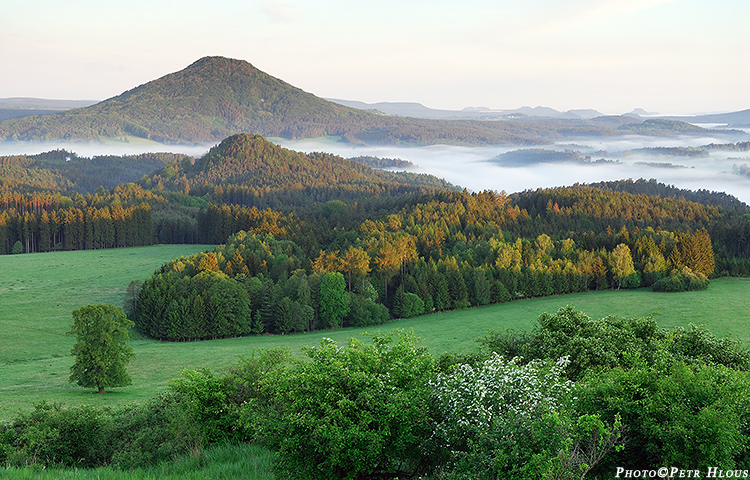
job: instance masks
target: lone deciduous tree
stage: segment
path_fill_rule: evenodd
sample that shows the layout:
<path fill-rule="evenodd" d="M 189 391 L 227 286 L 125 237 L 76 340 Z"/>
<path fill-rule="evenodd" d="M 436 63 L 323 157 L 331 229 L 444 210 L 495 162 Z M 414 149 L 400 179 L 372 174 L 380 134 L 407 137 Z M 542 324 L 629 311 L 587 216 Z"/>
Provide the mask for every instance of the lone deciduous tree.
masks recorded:
<path fill-rule="evenodd" d="M 131 384 L 131 379 L 125 368 L 135 355 L 132 348 L 126 344 L 129 338 L 127 329 L 134 325 L 125 315 L 122 309 L 110 304 L 86 305 L 72 312 L 74 322 L 70 331 L 66 335 L 74 335 L 78 338 L 70 353 L 76 358 L 71 370 L 70 382 L 75 382 L 85 388 L 94 387 L 98 389 L 98 393 L 104 393 L 106 387 L 124 386 Z"/>

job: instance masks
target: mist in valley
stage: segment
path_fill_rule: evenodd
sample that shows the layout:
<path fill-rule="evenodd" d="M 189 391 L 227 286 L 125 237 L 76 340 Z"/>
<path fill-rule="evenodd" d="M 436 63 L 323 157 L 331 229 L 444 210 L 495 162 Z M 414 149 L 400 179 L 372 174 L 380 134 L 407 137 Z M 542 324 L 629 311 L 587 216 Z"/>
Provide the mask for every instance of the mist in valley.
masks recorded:
<path fill-rule="evenodd" d="M 731 194 L 750 205 L 750 176 L 739 174 L 742 164 L 750 165 L 750 151 L 711 150 L 707 156 L 692 157 L 668 155 L 656 155 L 635 151 L 642 148 L 699 147 L 704 145 L 729 143 L 725 137 L 691 137 L 665 138 L 634 136 L 622 137 L 580 139 L 534 148 L 562 152 L 577 152 L 583 157 L 590 156 L 590 162 L 573 162 L 563 161 L 503 164 L 503 154 L 523 150 L 516 147 L 468 147 L 446 146 L 408 147 L 365 146 L 318 140 L 305 140 L 291 141 L 274 139 L 283 147 L 306 152 L 325 151 L 345 157 L 370 156 L 407 160 L 416 165 L 411 171 L 431 174 L 472 191 L 493 190 L 511 193 L 532 189 L 626 179 L 653 178 L 660 182 L 681 188 L 695 190 L 703 189 Z M 739 137 L 732 142 L 744 140 Z"/>
<path fill-rule="evenodd" d="M 283 147 L 304 152 L 322 151 L 346 157 L 371 156 L 383 158 L 397 158 L 412 162 L 415 166 L 409 171 L 430 174 L 471 191 L 492 190 L 514 193 L 522 190 L 624 179 L 653 178 L 662 183 L 693 190 L 703 189 L 728 193 L 750 205 L 750 176 L 741 174 L 742 166 L 750 166 L 750 151 L 711 150 L 702 156 L 659 155 L 637 150 L 647 148 L 695 147 L 749 140 L 749 132 L 739 132 L 735 139 L 728 140 L 726 136 L 655 137 L 633 136 L 576 139 L 533 148 L 550 152 L 563 152 L 556 161 L 554 155 L 546 154 L 540 158 L 552 157 L 552 161 L 535 161 L 539 156 L 531 155 L 528 149 L 515 146 L 467 147 L 440 145 L 420 147 L 367 146 L 344 143 L 329 139 L 286 140 L 277 138 L 270 139 Z M 0 155 L 36 154 L 61 148 L 88 158 L 100 155 L 131 155 L 148 152 L 164 152 L 181 153 L 199 158 L 216 144 L 194 145 L 168 145 L 146 141 L 132 143 L 112 141 L 99 143 L 0 143 Z M 587 161 L 566 161 L 564 157 L 571 157 L 571 153 Z M 504 160 L 511 157 L 515 159 L 512 163 Z"/>

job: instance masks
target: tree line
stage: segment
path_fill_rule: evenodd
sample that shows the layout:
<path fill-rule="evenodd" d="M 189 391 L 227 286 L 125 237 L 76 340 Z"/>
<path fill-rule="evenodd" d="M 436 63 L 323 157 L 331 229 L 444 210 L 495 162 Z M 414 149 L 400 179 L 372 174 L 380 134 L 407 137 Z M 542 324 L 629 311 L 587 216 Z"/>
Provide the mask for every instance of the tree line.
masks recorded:
<path fill-rule="evenodd" d="M 111 208 L 107 206 L 100 208 L 93 207 L 81 208 L 74 207 L 48 212 L 44 209 L 40 215 L 28 211 L 22 214 L 11 210 L 0 213 L 0 250 L 4 253 L 19 253 L 46 252 L 54 250 L 76 250 L 110 248 L 149 245 L 153 243 L 153 223 L 150 206 L 145 203 L 124 208 L 116 204 Z"/>
<path fill-rule="evenodd" d="M 414 222 L 414 216 L 393 215 L 380 222 L 364 221 L 356 232 L 340 232 L 325 250 L 312 257 L 291 239 L 281 240 L 262 226 L 254 231 L 238 233 L 212 251 L 170 261 L 142 284 L 130 312 L 142 332 L 159 339 L 189 340 L 269 333 L 285 333 L 380 324 L 393 317 L 402 318 L 434 312 L 503 302 L 517 299 L 591 290 L 648 287 L 669 291 L 706 288 L 715 267 L 711 238 L 704 228 L 691 233 L 647 230 L 610 232 L 605 243 L 588 250 L 569 238 L 558 241 L 543 233 L 534 239 L 505 240 L 500 229 L 483 226 L 479 218 L 468 224 L 479 230 L 450 231 L 448 216 L 427 231 Z M 426 215 L 425 208 L 415 208 L 414 215 Z"/>

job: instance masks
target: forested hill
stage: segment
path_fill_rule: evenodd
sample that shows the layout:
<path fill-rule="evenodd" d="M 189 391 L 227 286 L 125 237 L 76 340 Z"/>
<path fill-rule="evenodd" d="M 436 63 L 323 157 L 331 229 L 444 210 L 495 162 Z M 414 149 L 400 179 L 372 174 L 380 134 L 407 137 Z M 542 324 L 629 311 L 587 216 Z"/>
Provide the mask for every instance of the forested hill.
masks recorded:
<path fill-rule="evenodd" d="M 653 178 L 649 180 L 642 179 L 634 180 L 633 179 L 592 183 L 590 186 L 606 190 L 625 192 L 638 195 L 643 194 L 651 196 L 656 196 L 664 198 L 683 198 L 686 200 L 699 203 L 706 205 L 718 206 L 728 209 L 735 209 L 743 213 L 750 213 L 750 207 L 746 204 L 735 197 L 724 192 L 711 191 L 703 189 L 695 191 L 677 188 L 677 187 L 658 182 Z"/>
<path fill-rule="evenodd" d="M 188 143 L 219 140 L 234 133 L 245 131 L 257 131 L 269 134 L 282 134 L 289 125 L 292 129 L 296 121 L 303 118 L 313 134 L 325 133 L 324 125 L 351 117 L 367 117 L 367 113 L 332 103 L 309 94 L 263 72 L 246 62 L 219 57 L 204 57 L 183 70 L 152 81 L 92 106 L 51 115 L 12 120 L 0 125 L 0 137 L 28 140 L 39 140 L 70 137 L 84 140 L 129 135 L 167 142 Z"/>
<path fill-rule="evenodd" d="M 0 123 L 0 141 L 37 141 L 61 139 L 72 141 L 87 141 L 109 138 L 139 137 L 166 143 L 197 143 L 218 141 L 233 134 L 247 132 L 289 138 L 306 138 L 330 135 L 355 143 L 388 144 L 463 144 L 467 145 L 498 144 L 532 145 L 577 136 L 621 135 L 628 132 L 616 129 L 623 123 L 618 121 L 548 119 L 529 121 L 501 121 L 431 120 L 379 115 L 330 102 L 315 96 L 261 71 L 245 61 L 218 57 L 205 57 L 182 70 L 152 81 L 92 106 L 54 114 L 11 119 Z M 673 135 L 676 121 L 669 125 L 649 125 L 646 133 L 650 135 Z"/>
<path fill-rule="evenodd" d="M 168 165 L 141 182 L 144 187 L 171 190 L 201 197 L 208 196 L 215 202 L 263 207 L 305 207 L 333 200 L 361 201 L 376 197 L 386 198 L 428 193 L 453 188 L 449 183 L 430 175 L 375 170 L 358 162 L 327 153 L 315 153 L 305 154 L 275 145 L 259 135 L 239 134 L 227 138 L 195 162 L 176 162 Z"/>

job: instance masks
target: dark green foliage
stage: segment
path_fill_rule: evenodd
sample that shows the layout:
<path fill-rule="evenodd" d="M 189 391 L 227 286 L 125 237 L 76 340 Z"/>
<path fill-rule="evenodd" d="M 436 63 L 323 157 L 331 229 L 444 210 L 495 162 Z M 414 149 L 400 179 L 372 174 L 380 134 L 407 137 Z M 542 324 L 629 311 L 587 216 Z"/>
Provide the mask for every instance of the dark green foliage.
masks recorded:
<path fill-rule="evenodd" d="M 456 269 L 452 269 L 447 271 L 445 276 L 450 297 L 451 307 L 454 309 L 460 309 L 468 307 L 470 304 L 468 298 L 468 290 L 462 273 Z"/>
<path fill-rule="evenodd" d="M 19 414 L 13 421 L 0 426 L 0 464 L 14 466 L 38 466 L 42 468 L 87 468 L 105 465 L 114 465 L 124 469 L 154 464 L 188 452 L 199 454 L 204 443 L 193 420 L 189 420 L 173 395 L 168 394 L 151 400 L 144 405 L 133 405 L 112 411 L 98 409 L 88 406 L 66 407 L 57 404 L 51 405 L 44 402 L 35 405 L 31 412 Z"/>
<path fill-rule="evenodd" d="M 423 314 L 425 311 L 425 303 L 419 296 L 413 293 L 405 293 L 402 285 L 397 290 L 393 298 L 392 311 L 394 318 L 408 318 Z"/>
<path fill-rule="evenodd" d="M 201 457 L 204 447 L 219 443 L 247 441 L 251 438 L 258 440 L 268 437 L 270 413 L 258 409 L 270 407 L 261 385 L 265 378 L 288 361 L 288 352 L 273 349 L 240 360 L 237 365 L 219 375 L 204 370 L 187 372 L 172 384 L 169 391 L 141 405 L 131 405 L 115 410 L 84 406 L 67 408 L 60 405 L 38 404 L 30 413 L 20 413 L 13 421 L 0 425 L 0 464 L 12 466 L 21 466 L 85 468 L 109 465 L 124 469 L 149 466 L 187 454 L 197 459 Z"/>
<path fill-rule="evenodd" d="M 177 456 L 185 454 L 200 455 L 205 444 L 200 427 L 185 409 L 183 405 L 172 392 L 154 398 L 142 405 L 131 405 L 112 412 L 103 441 L 112 456 L 101 463 L 128 469 L 155 464 L 173 459 Z"/>
<path fill-rule="evenodd" d="M 501 303 L 509 301 L 512 299 L 510 294 L 504 283 L 498 280 L 497 280 L 492 283 L 491 288 L 491 303 Z"/>
<path fill-rule="evenodd" d="M 295 326 L 294 320 L 294 310 L 292 301 L 288 297 L 284 297 L 279 302 L 277 306 L 277 311 L 275 317 L 275 329 L 282 334 L 287 333 L 293 330 Z"/>
<path fill-rule="evenodd" d="M 155 338 L 166 340 L 190 340 L 239 336 L 251 333 L 253 319 L 247 290 L 238 282 L 219 272 L 203 271 L 192 277 L 181 277 L 177 272 L 173 271 L 168 273 L 154 275 L 145 281 L 139 293 L 136 308 L 135 323 L 143 333 Z"/>
<path fill-rule="evenodd" d="M 476 269 L 471 271 L 470 294 L 470 304 L 476 306 L 486 305 L 490 303 L 492 299 L 492 280 L 488 273 L 483 269 Z M 501 292 L 497 292 L 496 298 L 502 298 Z"/>
<path fill-rule="evenodd" d="M 75 382 L 82 387 L 97 388 L 100 393 L 104 393 L 105 387 L 127 386 L 132 381 L 126 370 L 127 365 L 135 355 L 132 348 L 126 344 L 129 338 L 128 329 L 134 325 L 126 316 L 122 309 L 113 305 L 87 305 L 72 312 L 74 321 L 70 331 L 65 335 L 76 335 L 76 342 L 70 352 L 76 358 L 71 368 L 70 382 Z"/>
<path fill-rule="evenodd" d="M 229 377 L 215 375 L 208 370 L 203 369 L 196 371 L 187 371 L 171 384 L 171 389 L 175 394 L 180 406 L 190 421 L 195 422 L 195 426 L 200 429 L 201 436 L 207 444 L 220 443 L 238 440 L 241 435 L 237 409 L 229 409 L 229 398 L 235 386 Z"/>
<path fill-rule="evenodd" d="M 676 327 L 668 332 L 669 337 L 671 341 L 668 347 L 670 353 L 678 360 L 688 363 L 696 363 L 719 364 L 737 370 L 750 371 L 750 351 L 742 346 L 740 342 L 727 337 L 719 339 L 704 326 L 691 324 L 687 327 Z"/>
<path fill-rule="evenodd" d="M 435 310 L 442 311 L 451 308 L 450 299 L 450 295 L 447 278 L 438 272 L 433 275 L 433 298 Z"/>
<path fill-rule="evenodd" d="M 397 336 L 375 336 L 371 345 L 353 339 L 343 348 L 330 341 L 323 341 L 320 346 L 309 350 L 310 361 L 301 363 L 270 385 L 276 392 L 280 408 L 279 468 L 293 477 L 302 479 L 339 478 L 343 479 L 408 477 L 425 472 L 438 459 L 425 441 L 433 429 L 428 399 L 430 390 L 427 385 L 434 369 L 434 362 L 424 349 L 417 346 L 413 335 L 401 334 Z"/>
<path fill-rule="evenodd" d="M 697 364 L 690 366 L 676 360 L 651 366 L 640 364 L 625 368 L 616 368 L 589 377 L 577 390 L 578 408 L 584 411 L 600 414 L 607 420 L 619 415 L 627 428 L 625 448 L 619 453 L 611 454 L 598 471 L 610 475 L 617 466 L 632 469 L 649 468 L 653 465 L 690 465 L 691 469 L 705 471 L 709 467 L 718 467 L 721 471 L 747 467 L 746 459 L 750 443 L 745 425 L 750 418 L 750 379 L 745 372 L 739 372 L 720 365 Z"/>
<path fill-rule="evenodd" d="M 718 339 L 703 327 L 677 328 L 670 330 L 660 329 L 653 318 L 618 319 L 613 317 L 595 320 L 567 305 L 553 314 L 545 313 L 539 317 L 538 324 L 532 332 L 522 333 L 509 331 L 491 332 L 479 341 L 490 350 L 508 358 L 518 356 L 528 359 L 554 359 L 567 355 L 571 357 L 566 372 L 572 379 L 579 379 L 588 372 L 619 367 L 628 368 L 640 362 L 646 362 L 649 366 L 664 356 L 691 363 L 710 362 L 737 369 L 747 370 L 750 365 L 750 352 L 731 339 Z"/>
<path fill-rule="evenodd" d="M 104 441 L 107 421 L 103 413 L 87 405 L 68 409 L 56 404 L 52 405 L 42 402 L 35 405 L 31 412 L 22 414 L 9 424 L 0 425 L 0 463 L 17 466 L 37 464 L 43 466 L 68 467 L 74 466 L 89 467 L 98 465 L 105 461 L 111 453 Z"/>
<path fill-rule="evenodd" d="M 322 279 L 320 287 L 320 317 L 324 328 L 341 328 L 343 318 L 349 311 L 349 298 L 346 292 L 346 283 L 343 274 L 337 273 L 327 273 Z"/>
<path fill-rule="evenodd" d="M 704 290 L 708 288 L 709 282 L 705 276 L 691 272 L 689 273 L 675 273 L 659 280 L 652 285 L 653 292 L 678 292 Z"/>
<path fill-rule="evenodd" d="M 264 333 L 265 329 L 262 318 L 260 310 L 256 310 L 253 316 L 253 322 L 251 328 L 251 333 L 256 335 L 260 335 Z"/>
<path fill-rule="evenodd" d="M 417 295 L 412 293 L 406 293 L 404 296 L 403 303 L 401 308 L 401 312 L 402 318 L 408 318 L 419 315 L 423 314 L 425 310 L 425 305 L 421 298 Z"/>
<path fill-rule="evenodd" d="M 360 326 L 379 325 L 387 322 L 390 318 L 390 313 L 384 305 L 377 303 L 371 299 L 360 295 L 352 295 L 349 296 L 350 300 L 350 310 L 345 321 L 345 326 Z"/>

